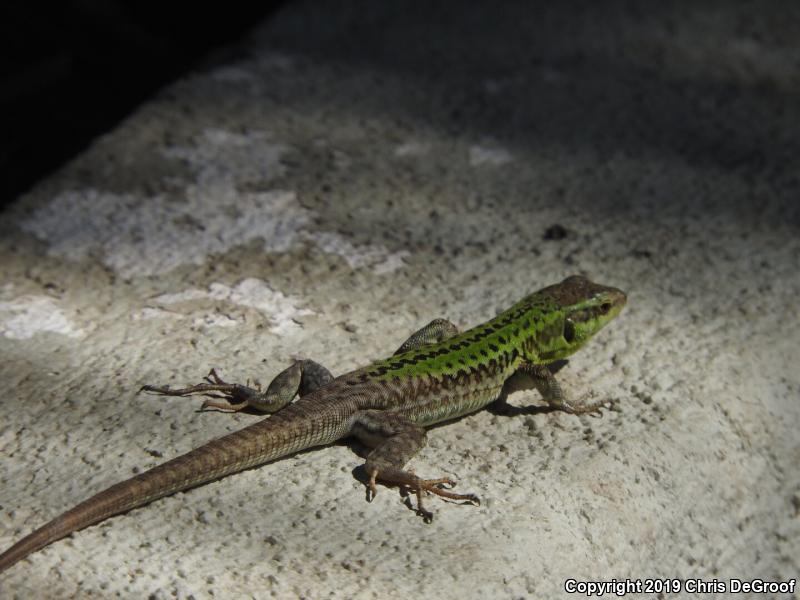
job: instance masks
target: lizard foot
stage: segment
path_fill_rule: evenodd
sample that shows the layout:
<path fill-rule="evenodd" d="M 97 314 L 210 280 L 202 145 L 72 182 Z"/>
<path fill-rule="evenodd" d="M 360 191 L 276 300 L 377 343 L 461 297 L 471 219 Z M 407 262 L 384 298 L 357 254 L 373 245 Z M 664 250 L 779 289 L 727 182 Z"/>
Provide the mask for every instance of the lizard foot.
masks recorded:
<path fill-rule="evenodd" d="M 601 409 L 609 409 L 613 408 L 614 402 L 611 400 L 603 400 L 589 404 L 573 405 L 564 401 L 558 408 L 570 414 L 579 415 L 588 414 L 597 418 L 602 418 L 603 414 Z"/>
<path fill-rule="evenodd" d="M 421 516 L 427 524 L 433 521 L 433 513 L 425 509 L 423 505 L 423 494 L 433 494 L 450 500 L 465 501 L 476 506 L 480 506 L 480 498 L 474 494 L 459 494 L 451 492 L 447 489 L 455 486 L 456 482 L 452 479 L 447 477 L 432 479 L 421 479 L 412 472 L 401 472 L 404 476 L 401 481 L 396 478 L 385 478 L 386 480 L 399 484 L 405 491 L 414 493 L 417 498 L 416 513 Z M 372 502 L 377 492 L 378 470 L 371 473 L 368 485 L 369 490 L 368 501 Z"/>
<path fill-rule="evenodd" d="M 200 410 L 208 408 L 215 408 L 235 412 L 242 410 L 249 405 L 248 396 L 254 393 L 252 389 L 241 385 L 228 383 L 221 379 L 213 368 L 205 378 L 206 382 L 183 388 L 172 388 L 165 386 L 143 385 L 139 392 L 148 392 L 160 395 L 171 396 L 187 396 L 199 393 L 209 396 L 213 400 L 205 400 L 202 404 Z M 225 400 L 225 402 L 216 402 L 213 398 Z M 212 394 L 208 392 L 219 392 L 219 394 Z"/>
<path fill-rule="evenodd" d="M 417 514 L 422 517 L 425 523 L 431 523 L 433 519 L 433 513 L 425 509 L 423 503 L 423 493 L 428 494 L 433 494 L 450 500 L 465 501 L 476 506 L 480 506 L 480 500 L 478 496 L 474 494 L 457 494 L 449 491 L 441 486 L 445 486 L 450 489 L 456 485 L 454 480 L 447 478 L 439 478 L 437 479 L 419 479 L 411 485 L 404 486 L 410 491 L 415 492 L 417 499 Z"/>

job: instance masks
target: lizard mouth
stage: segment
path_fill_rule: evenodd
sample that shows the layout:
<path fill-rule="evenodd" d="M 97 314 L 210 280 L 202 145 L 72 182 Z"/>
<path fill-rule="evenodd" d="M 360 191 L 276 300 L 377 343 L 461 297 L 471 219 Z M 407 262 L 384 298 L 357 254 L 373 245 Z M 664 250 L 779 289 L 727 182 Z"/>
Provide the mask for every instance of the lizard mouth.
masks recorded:
<path fill-rule="evenodd" d="M 576 323 L 574 322 L 583 323 L 588 322 L 609 314 L 616 305 L 610 302 L 604 302 L 602 304 L 578 310 L 570 314 L 566 321 Z"/>
<path fill-rule="evenodd" d="M 563 336 L 567 343 L 573 343 L 579 336 L 579 330 L 582 325 L 593 322 L 601 322 L 600 326 L 619 312 L 625 306 L 627 299 L 625 293 L 620 290 L 612 288 L 606 292 L 607 299 L 596 305 L 583 308 L 573 311 L 565 318 Z"/>

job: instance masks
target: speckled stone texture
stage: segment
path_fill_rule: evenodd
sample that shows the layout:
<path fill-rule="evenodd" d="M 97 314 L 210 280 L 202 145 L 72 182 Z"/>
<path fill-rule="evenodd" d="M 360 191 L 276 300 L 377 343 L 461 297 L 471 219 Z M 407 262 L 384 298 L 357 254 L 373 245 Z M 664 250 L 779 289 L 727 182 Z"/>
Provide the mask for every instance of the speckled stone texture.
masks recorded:
<path fill-rule="evenodd" d="M 363 461 L 347 444 L 307 452 L 149 505 L 64 539 L 0 575 L 2 598 L 544 598 L 562 596 L 566 579 L 674 578 L 712 580 L 797 578 L 800 552 L 800 321 L 796 314 L 800 295 L 800 133 L 798 12 L 792 3 L 686 3 L 676 5 L 568 2 L 530 9 L 531 3 L 291 2 L 245 42 L 162 92 L 75 160 L 13 204 L 0 219 L 0 539 L 2 548 L 96 491 L 261 417 L 197 411 L 201 400 L 137 395 L 143 383 L 194 384 L 214 366 L 229 380 L 267 382 L 295 357 L 315 358 L 338 374 L 392 352 L 415 328 L 443 315 L 463 327 L 478 323 L 533 290 L 577 272 L 630 293 L 624 314 L 560 372 L 561 383 L 575 397 L 613 398 L 617 406 L 602 419 L 545 412 L 515 417 L 483 412 L 436 429 L 412 466 L 423 476 L 453 476 L 484 500 L 479 508 L 430 499 L 437 518 L 427 526 L 406 507 L 396 489 L 382 488 L 371 505 L 352 471 Z M 516 406 L 540 403 L 535 391 L 512 394 Z"/>

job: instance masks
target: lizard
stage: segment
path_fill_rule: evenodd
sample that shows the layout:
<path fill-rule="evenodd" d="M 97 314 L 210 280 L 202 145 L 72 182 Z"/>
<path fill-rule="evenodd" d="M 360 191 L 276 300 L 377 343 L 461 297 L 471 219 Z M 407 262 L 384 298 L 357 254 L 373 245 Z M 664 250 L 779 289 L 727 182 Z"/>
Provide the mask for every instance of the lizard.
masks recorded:
<path fill-rule="evenodd" d="M 335 378 L 320 364 L 308 359 L 298 360 L 274 378 L 264 392 L 257 386 L 226 383 L 212 370 L 202 383 L 183 388 L 146 385 L 139 391 L 179 397 L 202 394 L 219 398 L 205 400 L 200 409 L 213 408 L 234 411 L 248 409 L 270 414 L 267 418 L 235 431 L 101 491 L 37 529 L 0 554 L 0 572 L 42 548 L 78 530 L 167 496 L 313 447 L 324 446 L 352 435 L 370 449 L 364 464 L 368 500 L 375 498 L 377 482 L 396 485 L 416 495 L 416 512 L 429 523 L 433 515 L 424 508 L 423 496 L 431 494 L 462 503 L 480 504 L 475 494 L 458 494 L 449 490 L 456 484 L 450 477 L 422 479 L 405 466 L 426 443 L 426 427 L 480 410 L 501 397 L 505 383 L 516 373 L 526 374 L 551 408 L 576 415 L 598 413 L 610 402 L 574 403 L 567 398 L 550 367 L 574 353 L 617 315 L 628 301 L 624 291 L 595 283 L 577 274 L 529 295 L 488 321 L 461 333 L 449 320 L 438 318 L 411 335 L 392 356 Z"/>

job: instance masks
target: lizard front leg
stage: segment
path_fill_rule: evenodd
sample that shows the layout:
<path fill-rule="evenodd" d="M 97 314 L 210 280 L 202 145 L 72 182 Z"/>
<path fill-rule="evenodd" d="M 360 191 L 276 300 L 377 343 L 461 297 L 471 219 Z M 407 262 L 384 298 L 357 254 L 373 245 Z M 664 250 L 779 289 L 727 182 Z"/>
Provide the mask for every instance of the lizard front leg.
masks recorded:
<path fill-rule="evenodd" d="M 333 379 L 332 374 L 323 366 L 311 360 L 299 360 L 275 377 L 264 392 L 259 389 L 239 384 L 231 384 L 222 380 L 213 368 L 206 378 L 206 382 L 185 388 L 173 389 L 167 386 L 144 385 L 140 390 L 163 395 L 176 396 L 186 396 L 198 393 L 220 392 L 225 403 L 210 400 L 204 401 L 200 408 L 218 408 L 235 412 L 249 407 L 264 413 L 275 413 L 290 403 L 296 395 L 303 396 L 325 385 Z"/>
<path fill-rule="evenodd" d="M 446 319 L 435 319 L 425 326 L 412 334 L 400 347 L 394 354 L 395 355 L 429 344 L 443 341 L 452 337 L 459 333 L 458 329 L 453 323 Z"/>
<path fill-rule="evenodd" d="M 551 371 L 545 365 L 529 363 L 523 363 L 518 370 L 531 377 L 535 386 L 545 400 L 551 407 L 568 413 L 577 415 L 591 413 L 597 413 L 602 416 L 601 408 L 609 408 L 611 402 L 606 400 L 589 404 L 575 405 L 567 399 L 560 385 Z"/>
<path fill-rule="evenodd" d="M 423 493 L 430 493 L 453 500 L 464 500 L 476 504 L 481 503 L 475 494 L 456 494 L 443 489 L 441 485 L 454 486 L 455 482 L 451 478 L 422 479 L 409 470 L 403 470 L 406 463 L 426 444 L 426 431 L 399 413 L 389 411 L 365 410 L 357 414 L 353 428 L 351 433 L 365 444 L 374 448 L 368 455 L 364 466 L 369 479 L 369 502 L 375 497 L 377 491 L 376 480 L 404 486 L 417 494 L 417 512 L 429 523 L 434 516 L 423 507 Z"/>

